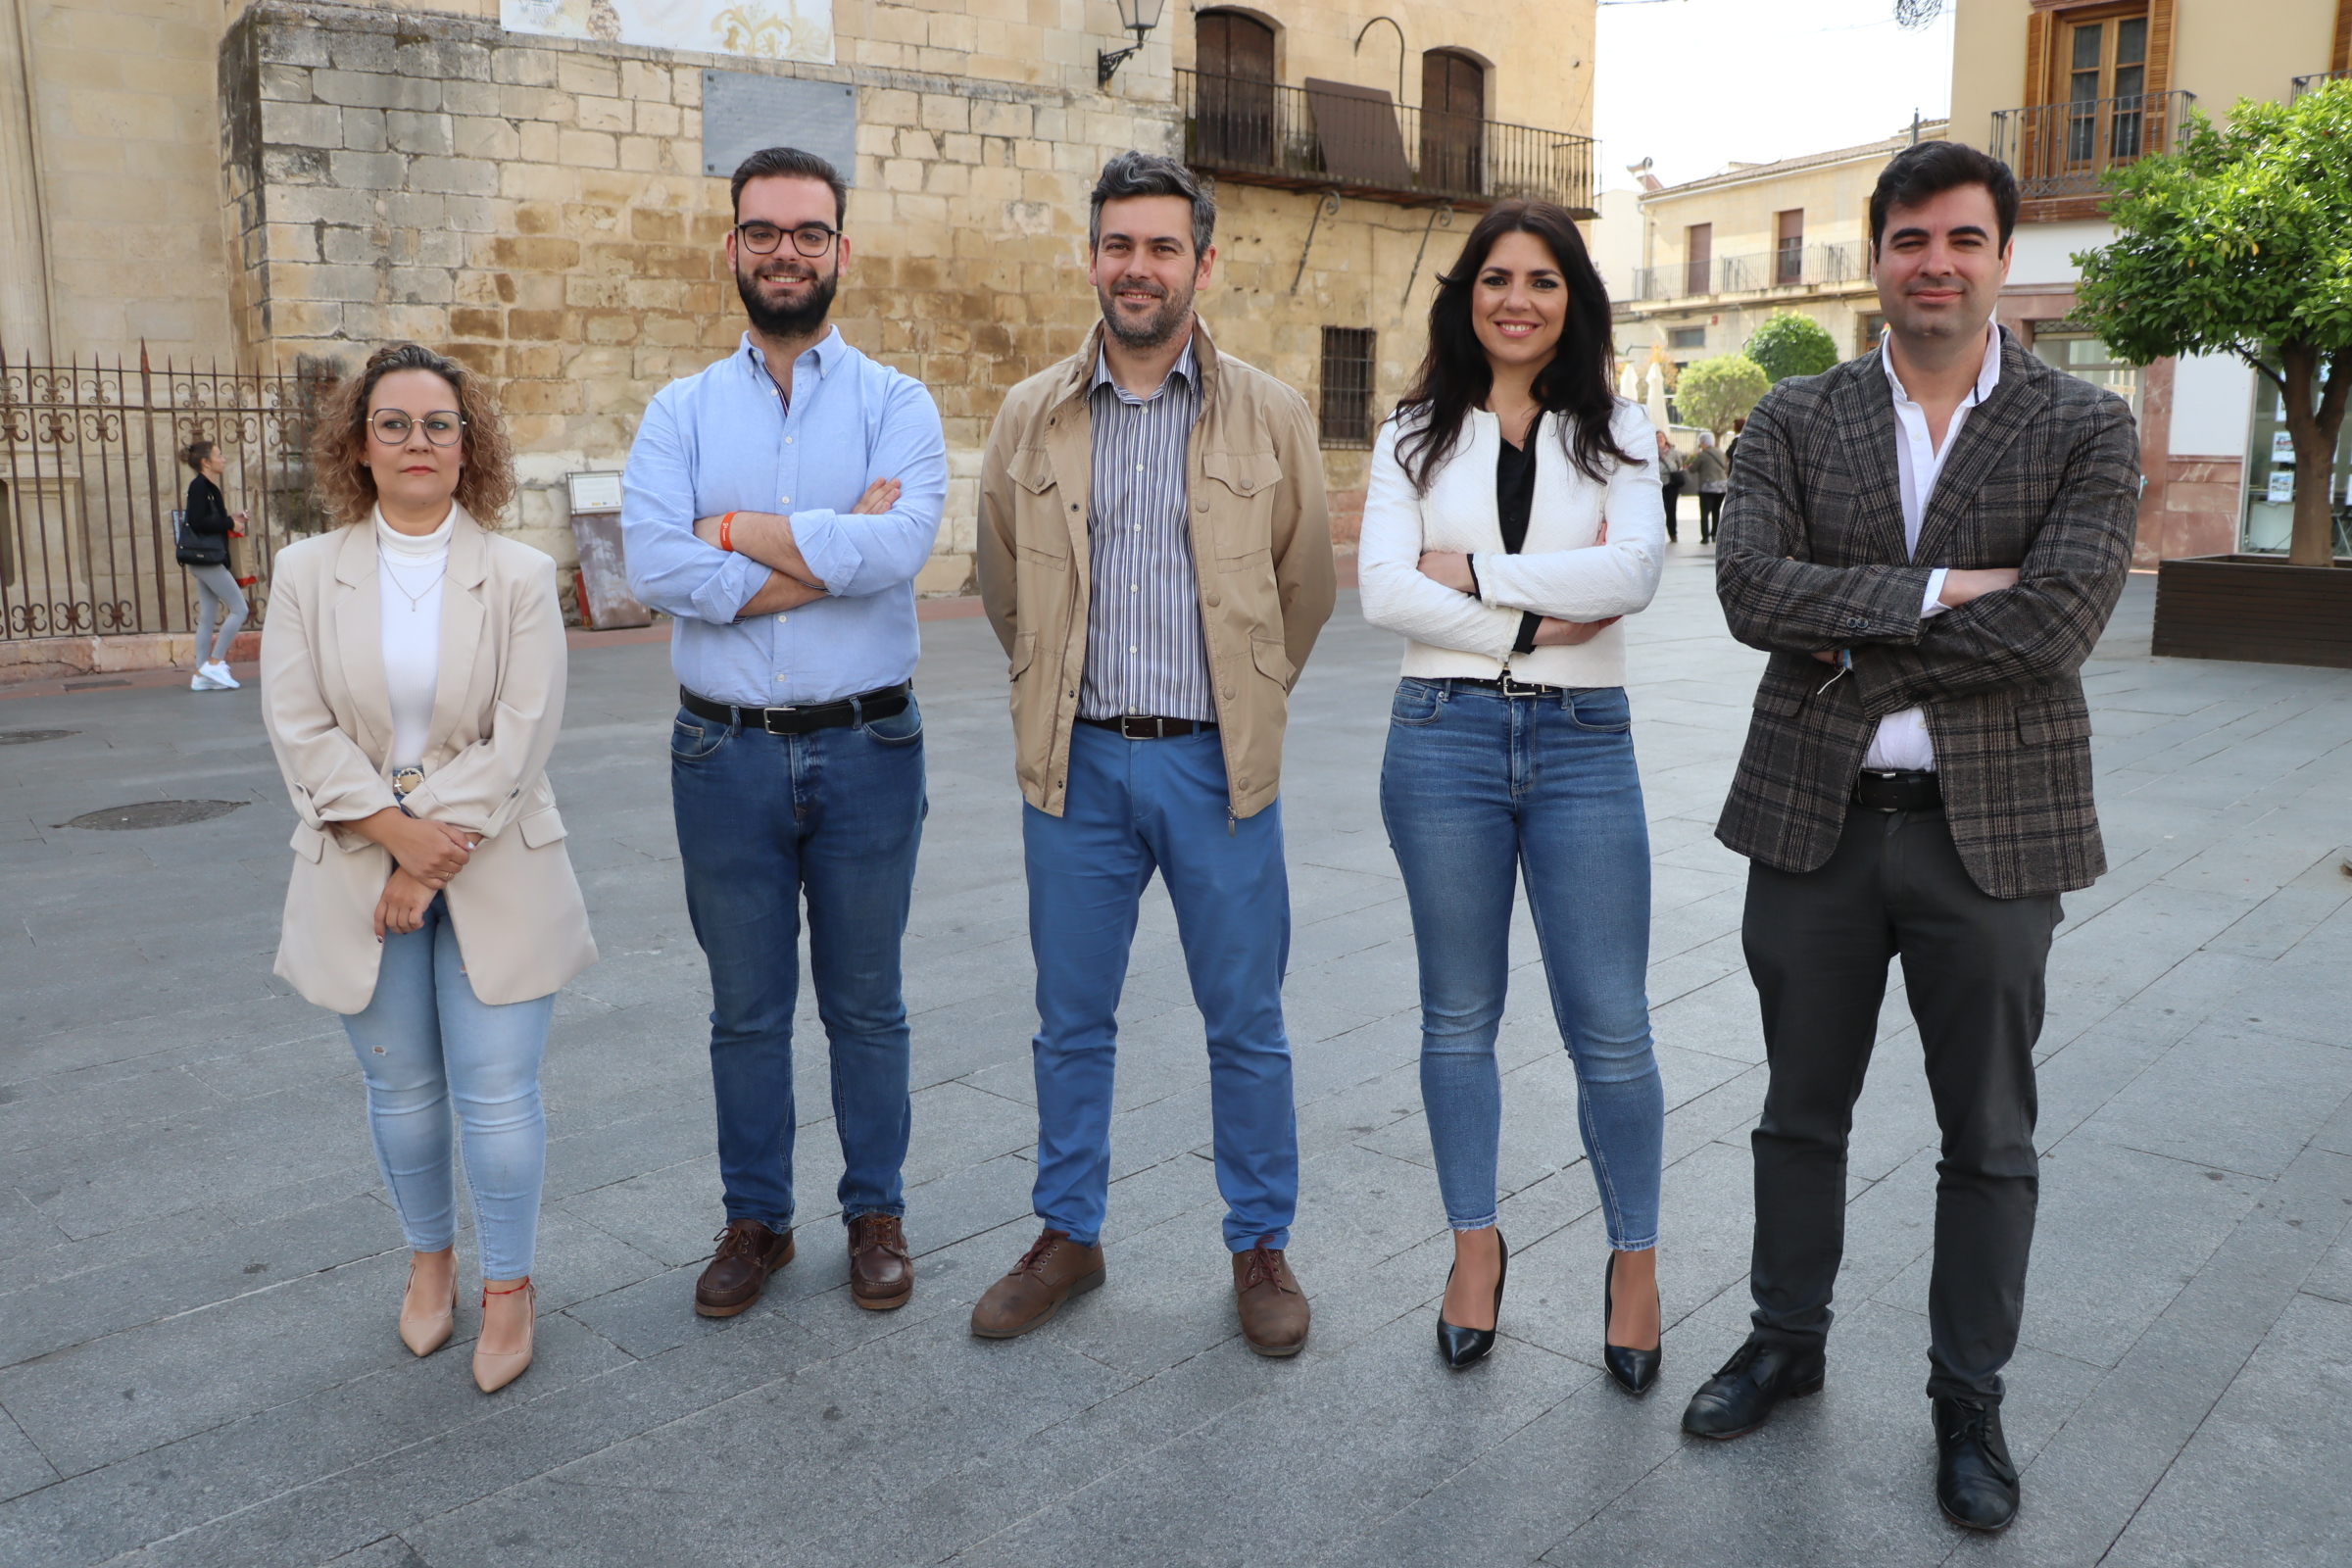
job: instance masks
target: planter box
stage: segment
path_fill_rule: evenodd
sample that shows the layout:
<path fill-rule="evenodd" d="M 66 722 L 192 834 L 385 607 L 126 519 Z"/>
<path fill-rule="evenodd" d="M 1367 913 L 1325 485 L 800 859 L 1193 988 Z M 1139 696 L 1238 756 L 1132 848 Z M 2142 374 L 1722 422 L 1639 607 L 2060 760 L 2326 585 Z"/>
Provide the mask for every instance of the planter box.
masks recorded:
<path fill-rule="evenodd" d="M 2339 562 L 2334 567 L 2295 566 L 2270 557 L 2231 555 L 2163 561 L 2160 565 L 2152 646 L 2153 655 L 2352 668 L 2352 562 Z"/>

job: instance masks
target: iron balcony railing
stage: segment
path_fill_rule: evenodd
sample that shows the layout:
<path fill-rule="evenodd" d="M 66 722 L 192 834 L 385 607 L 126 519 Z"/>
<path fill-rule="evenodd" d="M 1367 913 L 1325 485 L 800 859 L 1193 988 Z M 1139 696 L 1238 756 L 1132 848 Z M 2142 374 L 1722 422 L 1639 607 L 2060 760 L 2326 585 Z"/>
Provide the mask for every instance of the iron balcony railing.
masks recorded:
<path fill-rule="evenodd" d="M 167 366 L 87 363 L 48 366 L 19 362 L 0 350 L 0 639 L 192 630 L 192 594 L 187 569 L 176 563 L 171 514 L 181 507 L 190 477 L 177 453 L 196 440 L 215 441 L 228 464 L 221 482 L 231 511 L 247 513 L 248 557 L 259 579 L 254 595 L 258 625 L 274 549 L 318 525 L 311 506 L 307 433 L 320 400 L 333 383 L 308 376 L 270 375 Z"/>
<path fill-rule="evenodd" d="M 1181 70 L 1175 73 L 1178 103 L 1186 124 L 1186 162 L 1238 182 L 1325 190 L 1397 203 L 1486 206 L 1511 197 L 1557 202 L 1580 217 L 1592 217 L 1592 139 L 1573 134 L 1395 105 L 1384 92 L 1326 84 L 1305 88 Z"/>
<path fill-rule="evenodd" d="M 1689 261 L 1634 270 L 1632 299 L 1644 301 L 1769 290 L 1774 288 L 1831 286 L 1861 281 L 1869 277 L 1866 242 L 1851 241 L 1808 246 L 1784 246 L 1768 252 L 1714 258 L 1694 264 Z"/>
<path fill-rule="evenodd" d="M 2186 90 L 2062 102 L 1994 113 L 1991 153 L 2009 164 L 2018 178 L 2021 196 L 2028 200 L 2097 194 L 2108 172 L 2131 165 L 2146 155 L 2171 151 L 2180 135 L 2196 96 Z"/>
<path fill-rule="evenodd" d="M 2330 83 L 2352 78 L 2352 70 L 2299 75 L 2291 78 L 2290 102 Z"/>

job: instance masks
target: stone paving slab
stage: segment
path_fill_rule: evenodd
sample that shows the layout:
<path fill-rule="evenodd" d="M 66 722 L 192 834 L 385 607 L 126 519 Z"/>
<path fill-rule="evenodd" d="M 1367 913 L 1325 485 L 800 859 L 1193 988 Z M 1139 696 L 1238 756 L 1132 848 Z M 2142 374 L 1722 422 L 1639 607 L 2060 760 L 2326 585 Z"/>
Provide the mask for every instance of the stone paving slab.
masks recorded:
<path fill-rule="evenodd" d="M 664 650 L 647 642 L 578 644 L 555 775 L 605 959 L 560 998 L 546 1079 L 551 1126 L 538 1365 L 495 1399 L 466 1378 L 470 1309 L 451 1349 L 418 1363 L 392 1336 L 402 1247 L 367 1144 L 361 1087 L 338 1024 L 270 977 L 291 823 L 250 691 L 199 695 L 155 685 L 20 695 L 0 706 L 0 727 L 76 732 L 0 755 L 0 1562 L 455 1568 L 455 1564 L 1544 1564 L 2341 1563 L 2352 1343 L 2352 1054 L 2342 977 L 2352 965 L 2352 674 L 2147 657 L 2152 581 L 2138 576 L 2086 673 L 2111 873 L 2066 903 L 2041 1047 L 2043 1210 L 2007 1423 L 2028 1489 L 2020 1525 L 1997 1541 L 1963 1537 L 1935 1513 L 1923 1380 L 1936 1132 L 1898 974 L 1858 1115 L 1830 1387 L 1737 1446 L 1690 1445 L 1675 1429 L 1682 1399 L 1743 1332 L 1750 1196 L 1746 1144 L 1766 1076 L 1738 933 L 1745 866 L 1711 837 L 1761 659 L 1724 634 L 1705 551 L 1678 546 L 1656 608 L 1630 625 L 1655 883 L 1650 986 L 1669 1109 L 1663 1254 L 1668 1375 L 1648 1401 L 1626 1400 L 1596 1367 L 1603 1234 L 1528 918 L 1515 919 L 1500 1213 L 1515 1255 L 1499 1351 L 1469 1375 L 1445 1374 L 1427 1343 L 1448 1254 L 1419 1102 L 1411 926 L 1375 798 L 1396 646 L 1343 604 L 1297 694 L 1284 800 L 1296 927 L 1286 1004 L 1297 1058 L 1304 1195 L 1293 1254 L 1318 1313 L 1305 1354 L 1261 1363 L 1238 1340 L 1218 1228 L 1200 1032 L 1165 897 L 1149 896 L 1128 979 L 1114 1134 L 1109 1285 L 1021 1342 L 973 1342 L 964 1313 L 1030 1237 L 1032 980 L 1001 662 L 984 622 L 928 620 L 920 677 L 932 802 L 906 952 L 917 1093 L 907 1199 L 919 1292 L 898 1314 L 857 1311 L 830 1224 L 840 1167 L 820 1049 L 796 1062 L 803 1256 L 742 1319 L 696 1318 L 690 1286 L 719 1219 L 704 1033 L 709 987 L 683 912 L 662 741 L 673 698 Z M 60 827 L 81 811 L 157 798 L 241 802 L 212 822 L 129 833 Z M 801 1038 L 822 1041 L 805 990 Z"/>

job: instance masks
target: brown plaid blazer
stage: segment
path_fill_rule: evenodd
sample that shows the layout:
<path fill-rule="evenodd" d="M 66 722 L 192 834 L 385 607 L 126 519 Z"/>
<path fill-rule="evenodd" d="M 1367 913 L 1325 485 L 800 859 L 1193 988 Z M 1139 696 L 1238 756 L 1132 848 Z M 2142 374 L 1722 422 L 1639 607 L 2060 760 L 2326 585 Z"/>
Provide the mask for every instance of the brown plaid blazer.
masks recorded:
<path fill-rule="evenodd" d="M 1926 507 L 1916 554 L 1905 554 L 1892 393 L 1877 354 L 1776 385 L 1750 416 L 1739 446 L 1719 530 L 1716 586 L 1734 636 L 1773 655 L 1756 694 L 1747 742 L 1716 834 L 1730 848 L 1778 870 L 1810 872 L 1828 861 L 1840 836 L 1850 791 L 1880 717 L 1919 705 L 1934 744 L 1951 835 L 1971 878 L 1988 895 L 2007 898 L 2082 889 L 2106 869 L 2092 796 L 2089 716 L 2079 674 L 2127 580 L 2139 483 L 2136 429 L 2127 405 L 2110 393 L 2045 366 L 2005 332 L 1996 390 L 1970 414 Z M 2019 567 L 2019 586 L 1928 618 L 1919 613 L 1928 576 L 1936 567 Z M 1850 647 L 1853 670 L 1840 680 L 1812 652 Z"/>

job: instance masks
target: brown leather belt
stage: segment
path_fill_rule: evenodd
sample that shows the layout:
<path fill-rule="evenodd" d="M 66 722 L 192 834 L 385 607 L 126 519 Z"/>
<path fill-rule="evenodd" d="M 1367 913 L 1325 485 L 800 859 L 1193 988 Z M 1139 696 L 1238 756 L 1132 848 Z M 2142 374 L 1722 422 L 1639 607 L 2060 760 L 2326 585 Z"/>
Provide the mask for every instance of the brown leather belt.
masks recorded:
<path fill-rule="evenodd" d="M 1078 717 L 1077 722 L 1116 732 L 1131 740 L 1141 740 L 1181 737 L 1213 730 L 1217 727 L 1214 722 L 1132 714 L 1109 718 Z"/>
<path fill-rule="evenodd" d="M 1866 770 L 1858 774 L 1851 795 L 1852 804 L 1860 808 L 1887 812 L 1940 809 L 1943 804 L 1937 774 L 1930 769 L 1887 772 Z"/>

